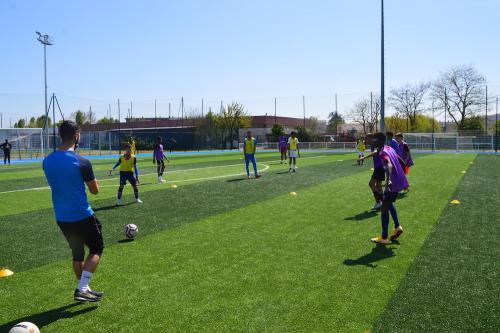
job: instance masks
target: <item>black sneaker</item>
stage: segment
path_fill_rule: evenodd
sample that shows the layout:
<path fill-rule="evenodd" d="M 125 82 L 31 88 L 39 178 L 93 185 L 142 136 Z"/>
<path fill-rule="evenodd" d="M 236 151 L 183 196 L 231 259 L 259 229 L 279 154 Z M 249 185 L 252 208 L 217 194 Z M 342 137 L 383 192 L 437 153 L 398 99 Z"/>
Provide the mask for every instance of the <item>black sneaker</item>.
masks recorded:
<path fill-rule="evenodd" d="M 74 300 L 80 302 L 97 302 L 101 300 L 102 299 L 98 297 L 89 291 L 81 291 L 77 289 L 76 289 L 74 293 Z"/>
<path fill-rule="evenodd" d="M 102 298 L 104 294 L 103 292 L 93 291 L 95 290 L 89 290 L 89 292 L 100 299 L 102 299 Z"/>

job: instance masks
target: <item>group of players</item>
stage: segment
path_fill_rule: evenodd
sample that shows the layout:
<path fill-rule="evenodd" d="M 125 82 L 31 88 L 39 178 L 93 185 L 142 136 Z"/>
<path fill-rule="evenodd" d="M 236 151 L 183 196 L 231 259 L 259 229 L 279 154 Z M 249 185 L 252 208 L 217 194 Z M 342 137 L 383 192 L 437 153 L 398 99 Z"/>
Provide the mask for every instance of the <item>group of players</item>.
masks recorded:
<path fill-rule="evenodd" d="M 401 236 L 403 229 L 399 222 L 398 214 L 394 204 L 400 193 L 409 191 L 409 184 L 407 178 L 410 168 L 414 165 L 409 146 L 403 139 L 403 135 L 397 132 L 395 136 L 392 132 L 367 134 L 366 141 L 360 138 L 357 142 L 357 148 L 359 156 L 358 161 L 358 165 L 363 165 L 366 158 L 373 158 L 373 173 L 369 182 L 369 186 L 373 193 L 375 204 L 372 209 L 381 211 L 382 235 L 371 239 L 372 242 L 387 245 Z M 395 228 L 391 236 L 389 238 L 389 213 L 393 220 Z M 370 145 L 371 153 L 365 156 L 366 144 Z M 383 190 L 383 183 L 385 180 L 385 187 Z"/>
<path fill-rule="evenodd" d="M 292 130 L 290 137 L 287 138 L 283 132 L 279 137 L 278 146 L 281 156 L 280 164 L 286 163 L 288 152 L 289 162 L 289 173 L 296 172 L 297 157 L 300 157 L 299 141 L 296 132 Z M 247 131 L 243 144 L 243 151 L 246 168 L 247 179 L 250 179 L 250 173 L 249 164 L 252 163 L 254 172 L 255 179 L 260 178 L 260 174 L 258 172 L 257 164 L 255 155 L 257 146 L 257 140 L 252 135 L 252 131 Z"/>
<path fill-rule="evenodd" d="M 73 260 L 72 268 L 78 281 L 73 300 L 81 302 L 99 302 L 104 294 L 93 290 L 88 285 L 100 261 L 104 248 L 101 225 L 87 199 L 86 186 L 91 194 L 98 195 L 100 188 L 90 162 L 75 152 L 80 139 L 80 127 L 75 122 L 66 120 L 59 127 L 59 132 L 62 142 L 58 149 L 43 160 L 43 169 L 52 193 L 52 198 L 56 221 L 71 248 Z M 402 139 L 402 135 L 398 133 L 394 141 L 388 131 L 387 136 L 383 133 L 368 134 L 365 142 L 371 146 L 372 152 L 368 155 L 364 156 L 364 142 L 358 142 L 360 164 L 367 158 L 372 157 L 374 162 L 374 171 L 370 183 L 376 202 L 374 209 L 381 209 L 382 235 L 371 239 L 375 243 L 386 244 L 402 235 L 403 230 L 399 222 L 396 209 L 394 205 L 400 191 L 407 190 L 409 186 L 406 176 L 409 167 L 413 164 L 408 146 Z M 122 192 L 126 183 L 130 182 L 134 190 L 136 201 L 140 203 L 138 187 L 139 175 L 134 141 L 130 139 L 118 161 L 110 171 L 120 168 L 120 183 L 118 191 L 117 206 L 121 203 Z M 281 155 L 281 163 L 285 163 L 288 155 L 289 160 L 289 172 L 296 172 L 296 160 L 299 155 L 299 141 L 294 131 L 288 139 L 282 134 L 279 139 L 279 148 Z M 259 178 L 255 156 L 257 141 L 248 131 L 243 146 L 243 151 L 246 165 L 247 177 L 250 178 L 249 163 L 253 164 L 255 178 Z M 154 147 L 153 162 L 157 165 L 158 183 L 164 183 L 163 174 L 165 170 L 164 160 L 168 160 L 163 150 L 162 140 L 159 136 Z M 390 238 L 388 234 L 389 214 L 393 217 L 395 228 Z M 85 245 L 90 251 L 85 259 Z M 381 183 L 386 179 L 384 191 Z"/>

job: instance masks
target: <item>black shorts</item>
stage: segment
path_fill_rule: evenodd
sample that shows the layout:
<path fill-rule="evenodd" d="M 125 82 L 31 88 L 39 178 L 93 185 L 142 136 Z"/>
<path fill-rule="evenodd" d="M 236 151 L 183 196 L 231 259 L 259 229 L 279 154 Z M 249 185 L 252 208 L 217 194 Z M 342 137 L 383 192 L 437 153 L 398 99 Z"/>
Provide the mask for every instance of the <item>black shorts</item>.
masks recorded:
<path fill-rule="evenodd" d="M 162 159 L 156 159 L 156 161 L 157 165 L 161 165 L 164 166 L 164 160 Z"/>
<path fill-rule="evenodd" d="M 397 200 L 398 194 L 398 192 L 391 192 L 385 191 L 383 197 L 383 202 L 393 203 Z"/>
<path fill-rule="evenodd" d="M 384 181 L 385 181 L 385 171 L 383 167 L 378 167 L 374 169 L 373 173 L 371 178 L 381 182 Z"/>
<path fill-rule="evenodd" d="M 127 180 L 129 182 L 130 182 L 131 185 L 135 186 L 137 182 L 135 176 L 133 172 L 120 172 L 120 185 L 122 186 L 126 185 Z"/>
<path fill-rule="evenodd" d="M 104 245 L 101 228 L 101 224 L 95 215 L 78 222 L 56 222 L 63 233 L 72 251 L 73 259 L 75 261 L 84 261 L 85 254 L 84 245 L 86 245 L 89 249 L 89 254 L 102 255 L 104 247 Z"/>

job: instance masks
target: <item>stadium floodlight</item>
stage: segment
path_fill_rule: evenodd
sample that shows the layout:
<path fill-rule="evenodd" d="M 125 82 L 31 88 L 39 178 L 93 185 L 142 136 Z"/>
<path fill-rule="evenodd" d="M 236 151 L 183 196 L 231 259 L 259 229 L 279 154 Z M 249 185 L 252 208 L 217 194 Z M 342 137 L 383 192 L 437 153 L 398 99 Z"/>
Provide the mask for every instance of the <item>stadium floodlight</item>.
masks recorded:
<path fill-rule="evenodd" d="M 47 143 L 47 147 L 49 146 L 49 142 L 48 121 L 48 111 L 49 113 L 47 102 L 47 79 L 46 58 L 46 46 L 49 45 L 53 45 L 52 41 L 50 36 L 46 34 L 43 34 L 37 31 L 35 31 L 38 36 L 37 39 L 42 45 L 43 43 L 44 51 L 44 72 L 45 94 L 45 108 L 44 113 L 46 121 L 46 125 L 44 126 L 46 130 Z M 55 118 L 54 120 L 54 127 L 55 125 Z M 54 128 L 54 133 L 55 131 L 55 126 Z M 55 141 L 55 136 L 54 138 L 54 143 Z"/>
<path fill-rule="evenodd" d="M 384 30 L 384 0 L 381 0 L 381 81 L 380 104 L 381 108 L 380 113 L 381 118 L 380 125 L 380 131 L 385 133 L 385 67 L 385 61 L 384 57 L 385 53 L 384 47 L 385 49 Z"/>

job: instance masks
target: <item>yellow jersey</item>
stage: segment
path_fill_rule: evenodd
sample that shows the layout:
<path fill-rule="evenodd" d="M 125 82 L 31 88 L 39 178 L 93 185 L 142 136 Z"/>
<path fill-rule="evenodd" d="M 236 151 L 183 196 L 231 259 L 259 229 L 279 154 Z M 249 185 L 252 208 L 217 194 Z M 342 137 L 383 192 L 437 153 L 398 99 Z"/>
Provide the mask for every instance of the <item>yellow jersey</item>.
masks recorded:
<path fill-rule="evenodd" d="M 249 138 L 245 138 L 244 145 L 244 153 L 247 154 L 254 154 L 256 149 L 256 139 L 252 137 L 253 138 L 247 139 Z"/>
<path fill-rule="evenodd" d="M 135 155 L 131 154 L 128 158 L 123 155 L 124 156 L 120 156 L 119 162 L 120 168 L 120 172 L 134 172 L 134 167 L 136 164 L 137 163 Z"/>
<path fill-rule="evenodd" d="M 298 147 L 299 141 L 297 137 L 293 138 L 291 136 L 288 140 L 289 149 L 292 150 L 298 150 Z"/>
<path fill-rule="evenodd" d="M 363 152 L 364 151 L 366 150 L 366 146 L 364 140 L 358 140 L 358 145 L 357 143 L 358 150 Z"/>
<path fill-rule="evenodd" d="M 134 156 L 136 153 L 136 143 L 133 139 L 131 144 L 130 142 L 131 148 L 131 152 Z"/>

